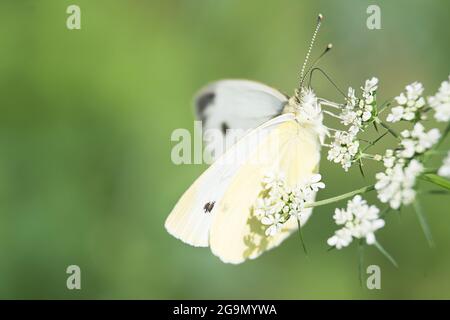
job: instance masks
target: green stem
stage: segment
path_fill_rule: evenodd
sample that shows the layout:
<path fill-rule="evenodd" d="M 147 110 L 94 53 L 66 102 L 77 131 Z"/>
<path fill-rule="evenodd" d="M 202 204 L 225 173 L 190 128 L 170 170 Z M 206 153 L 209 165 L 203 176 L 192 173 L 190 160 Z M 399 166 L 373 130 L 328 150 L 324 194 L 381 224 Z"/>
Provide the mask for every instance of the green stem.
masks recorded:
<path fill-rule="evenodd" d="M 381 105 L 380 106 L 378 111 L 378 115 L 379 115 L 385 110 L 389 107 L 392 102 L 394 98 L 390 98 L 392 99 L 387 100 Z"/>
<path fill-rule="evenodd" d="M 361 153 L 361 158 L 363 158 L 377 161 L 381 161 L 382 159 L 381 156 L 377 155 L 369 154 L 365 153 Z M 381 159 L 377 159 L 380 158 L 381 158 Z"/>
<path fill-rule="evenodd" d="M 394 258 L 376 241 L 375 241 L 374 245 L 397 269 L 398 267 L 398 265 Z"/>
<path fill-rule="evenodd" d="M 450 131 L 450 124 L 449 122 L 443 133 L 440 139 L 437 143 L 435 147 L 436 150 L 442 143 L 443 142 Z"/>
<path fill-rule="evenodd" d="M 341 195 L 326 199 L 305 204 L 305 208 L 309 208 L 321 206 L 337 202 L 343 200 L 344 200 L 358 194 L 362 194 L 371 191 L 375 189 L 375 185 L 369 185 L 352 191 Z"/>
<path fill-rule="evenodd" d="M 399 138 L 399 136 L 397 132 L 396 132 L 392 129 L 386 124 L 383 121 L 379 120 L 379 124 L 381 125 L 391 133 L 395 138 Z"/>
<path fill-rule="evenodd" d="M 368 143 L 370 143 L 361 151 L 363 152 L 367 151 L 366 150 L 374 145 L 385 136 L 386 136 L 387 133 L 389 133 L 389 131 L 387 131 L 381 135 L 376 139 L 372 142 L 369 141 Z"/>
<path fill-rule="evenodd" d="M 308 253 L 305 242 L 304 241 L 301 229 L 302 228 L 300 220 L 300 218 L 297 218 L 298 228 L 298 232 L 299 236 L 302 246 L 304 252 L 306 256 L 307 257 L 308 257 Z"/>
<path fill-rule="evenodd" d="M 426 238 L 429 245 L 432 249 L 434 246 L 434 242 L 431 231 L 424 212 L 417 198 L 413 203 L 414 208 L 416 212 L 419 222 Z"/>

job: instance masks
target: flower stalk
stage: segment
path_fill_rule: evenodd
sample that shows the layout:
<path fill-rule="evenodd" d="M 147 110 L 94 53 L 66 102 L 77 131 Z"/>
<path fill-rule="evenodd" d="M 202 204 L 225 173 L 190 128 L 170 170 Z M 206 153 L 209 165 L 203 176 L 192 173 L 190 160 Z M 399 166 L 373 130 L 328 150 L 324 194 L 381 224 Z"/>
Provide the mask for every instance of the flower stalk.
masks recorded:
<path fill-rule="evenodd" d="M 304 208 L 309 208 L 321 206 L 330 204 L 344 200 L 352 197 L 359 194 L 362 194 L 375 190 L 375 185 L 369 185 L 337 196 L 326 199 L 313 202 L 305 204 Z"/>

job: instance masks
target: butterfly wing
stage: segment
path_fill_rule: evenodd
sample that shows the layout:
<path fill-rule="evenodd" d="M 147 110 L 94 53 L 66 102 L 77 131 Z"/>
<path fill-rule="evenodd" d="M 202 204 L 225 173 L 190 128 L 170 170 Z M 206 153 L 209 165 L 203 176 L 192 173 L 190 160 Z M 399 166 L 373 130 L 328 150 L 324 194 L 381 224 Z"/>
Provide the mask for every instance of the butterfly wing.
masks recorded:
<path fill-rule="evenodd" d="M 195 98 L 195 106 L 197 118 L 202 120 L 203 130 L 206 133 L 208 129 L 217 129 L 221 134 L 221 146 L 230 146 L 245 134 L 247 130 L 255 128 L 265 122 L 276 116 L 280 115 L 284 106 L 288 100 L 287 96 L 276 90 L 261 83 L 247 80 L 221 80 L 212 83 L 201 89 Z M 206 147 L 212 150 L 216 148 L 205 135 Z M 234 129 L 231 134 L 227 133 L 227 129 Z M 218 142 L 217 137 L 215 137 L 214 142 Z"/>
<path fill-rule="evenodd" d="M 286 121 L 290 121 L 294 118 L 293 114 L 283 114 L 265 123 L 249 133 L 241 139 L 235 144 L 203 173 L 182 196 L 166 220 L 165 225 L 167 231 L 175 237 L 191 245 L 205 247 L 209 245 L 210 229 L 211 224 L 217 212 L 218 203 L 222 197 L 225 191 L 242 164 L 247 163 L 250 158 L 255 159 L 253 156 L 256 151 L 255 146 L 260 144 L 267 139 L 271 132 Z"/>
<path fill-rule="evenodd" d="M 271 237 L 264 236 L 265 228 L 253 213 L 253 207 L 256 203 L 259 194 L 262 190 L 261 181 L 268 172 L 281 171 L 285 173 L 288 185 L 294 186 L 302 180 L 317 171 L 320 157 L 320 146 L 317 133 L 312 129 L 302 127 L 295 119 L 282 123 L 269 133 L 268 137 L 264 143 L 257 146 L 255 152 L 239 168 L 233 176 L 218 204 L 216 215 L 212 222 L 210 234 L 210 245 L 212 252 L 225 262 L 230 263 L 240 263 L 247 259 L 255 258 L 265 251 L 277 246 L 297 228 L 297 221 L 291 217 L 279 233 Z M 311 213 L 311 209 L 301 218 L 301 226 L 305 223 Z M 253 161 L 255 157 L 260 160 Z"/>

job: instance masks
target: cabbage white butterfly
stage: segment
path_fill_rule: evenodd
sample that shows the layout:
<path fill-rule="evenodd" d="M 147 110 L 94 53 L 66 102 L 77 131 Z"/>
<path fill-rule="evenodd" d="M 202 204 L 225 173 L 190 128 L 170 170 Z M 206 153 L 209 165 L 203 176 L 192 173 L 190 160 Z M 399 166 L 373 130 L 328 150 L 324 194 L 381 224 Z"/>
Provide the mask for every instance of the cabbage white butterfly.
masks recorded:
<path fill-rule="evenodd" d="M 316 27 L 301 72 L 301 84 L 294 96 L 289 97 L 275 89 L 261 83 L 245 80 L 223 80 L 215 82 L 202 89 L 196 97 L 195 102 L 197 117 L 203 121 L 204 128 L 218 128 L 226 137 L 227 129 L 253 129 L 234 144 L 201 175 L 182 196 L 166 220 L 165 227 L 170 234 L 188 244 L 199 247 L 210 247 L 212 252 L 226 263 L 241 263 L 247 259 L 256 258 L 265 251 L 277 246 L 301 225 L 305 224 L 311 213 L 311 209 L 306 209 L 298 221 L 290 218 L 276 234 L 267 237 L 262 226 L 255 218 L 255 204 L 261 191 L 261 182 L 267 173 L 275 171 L 284 173 L 288 184 L 292 186 L 317 172 L 320 158 L 321 140 L 327 131 L 322 124 L 322 113 L 317 99 L 313 92 L 302 85 L 308 59 L 323 17 L 319 15 Z M 330 44 L 308 70 L 331 48 Z M 262 158 L 266 161 L 254 161 Z"/>

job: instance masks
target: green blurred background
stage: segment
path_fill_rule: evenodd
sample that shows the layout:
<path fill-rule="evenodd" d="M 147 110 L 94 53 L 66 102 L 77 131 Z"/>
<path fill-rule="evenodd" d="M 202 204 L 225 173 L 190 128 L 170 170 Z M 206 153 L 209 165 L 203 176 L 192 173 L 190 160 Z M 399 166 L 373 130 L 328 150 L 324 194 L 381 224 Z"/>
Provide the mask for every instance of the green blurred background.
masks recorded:
<path fill-rule="evenodd" d="M 170 160 L 171 132 L 177 128 L 193 129 L 192 95 L 199 87 L 212 80 L 231 77 L 255 79 L 292 94 L 318 12 L 324 13 L 325 19 L 315 54 L 329 42 L 334 44 L 334 50 L 321 64 L 342 87 L 358 87 L 372 74 L 380 78 L 379 100 L 387 99 L 401 92 L 406 84 L 416 80 L 422 81 L 431 95 L 450 72 L 450 3 L 446 1 L 287 1 L 232 0 L 108 1 L 2 0 L 0 6 L 0 298 L 134 298 L 155 299 L 178 298 L 265 298 L 288 299 L 335 298 L 450 298 L 450 203 L 448 195 L 424 199 L 437 247 L 429 249 L 413 211 L 408 209 L 387 218 L 387 226 L 378 233 L 379 240 L 398 261 L 401 268 L 396 269 L 374 248 L 365 249 L 365 265 L 376 264 L 382 267 L 382 290 L 369 290 L 359 286 L 357 247 L 327 252 L 326 240 L 333 232 L 333 207 L 320 207 L 303 230 L 310 253 L 308 259 L 303 253 L 297 237 L 291 237 L 278 248 L 255 260 L 237 266 L 223 264 L 206 249 L 192 248 L 169 236 L 163 226 L 164 220 L 181 194 L 205 168 L 198 165 L 175 166 Z M 323 198 L 367 184 L 354 167 L 347 176 L 341 169 L 324 161 L 321 168 L 328 188 L 318 196 Z M 66 267 L 72 264 L 80 265 L 82 272 L 82 289 L 70 291 L 66 288 Z M 71 3 L 81 6 L 82 30 L 66 29 L 66 9 Z M 382 30 L 368 30 L 366 9 L 370 3 L 381 6 Z M 339 98 L 330 85 L 317 77 L 314 86 L 321 97 Z M 375 164 L 366 164 L 367 179 L 381 168 Z M 374 204 L 375 195 L 367 197 Z"/>

